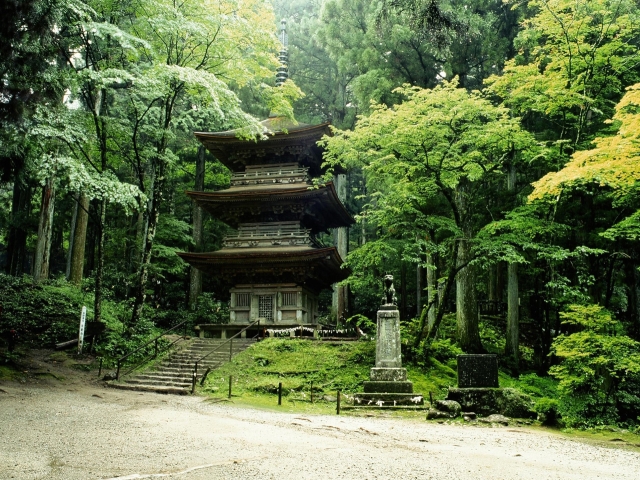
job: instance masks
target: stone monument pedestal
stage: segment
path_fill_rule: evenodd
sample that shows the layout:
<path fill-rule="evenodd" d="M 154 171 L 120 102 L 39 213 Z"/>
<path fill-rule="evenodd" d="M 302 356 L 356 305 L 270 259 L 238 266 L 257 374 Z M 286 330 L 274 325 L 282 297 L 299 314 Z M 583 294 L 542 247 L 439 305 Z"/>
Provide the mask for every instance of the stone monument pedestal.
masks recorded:
<path fill-rule="evenodd" d="M 462 412 L 471 412 L 483 416 L 488 416 L 494 414 L 505 415 L 509 417 L 526 418 L 536 418 L 537 414 L 532 409 L 532 403 L 529 397 L 509 388 L 499 388 L 498 367 L 497 355 L 487 354 L 479 355 L 459 355 L 457 359 L 458 367 L 458 388 L 449 388 L 446 400 L 457 402 L 461 406 Z"/>
<path fill-rule="evenodd" d="M 402 368 L 399 320 L 400 315 L 395 305 L 383 305 L 377 313 L 376 366 L 370 370 L 370 381 L 364 381 L 364 392 L 354 394 L 354 406 L 365 407 L 375 407 L 388 408 L 424 405 L 423 395 L 413 393 L 413 383 L 407 380 L 406 368 Z"/>

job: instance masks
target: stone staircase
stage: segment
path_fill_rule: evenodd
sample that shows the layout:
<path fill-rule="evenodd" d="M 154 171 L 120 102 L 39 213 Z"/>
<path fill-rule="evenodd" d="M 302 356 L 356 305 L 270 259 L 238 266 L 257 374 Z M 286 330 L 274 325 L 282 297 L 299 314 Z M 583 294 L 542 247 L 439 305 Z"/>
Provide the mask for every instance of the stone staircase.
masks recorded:
<path fill-rule="evenodd" d="M 215 339 L 195 338 L 182 348 L 172 353 L 165 359 L 153 367 L 140 373 L 133 372 L 117 381 L 108 382 L 109 386 L 113 388 L 171 394 L 179 394 L 184 395 L 190 393 L 192 384 L 192 375 L 195 362 L 200 358 L 218 347 L 227 340 Z M 252 339 L 232 339 L 232 345 L 226 344 L 210 355 L 198 365 L 198 380 L 208 368 L 214 369 L 229 361 L 230 355 L 234 356 L 247 348 L 256 341 Z"/>

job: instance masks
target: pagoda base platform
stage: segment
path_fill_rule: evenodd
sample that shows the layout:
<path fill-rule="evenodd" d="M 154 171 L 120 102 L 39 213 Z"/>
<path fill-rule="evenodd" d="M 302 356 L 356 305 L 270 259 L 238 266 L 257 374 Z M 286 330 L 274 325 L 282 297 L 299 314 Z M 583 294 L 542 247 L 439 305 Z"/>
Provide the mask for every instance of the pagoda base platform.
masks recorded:
<path fill-rule="evenodd" d="M 256 325 L 241 333 L 241 338 L 245 338 L 264 337 L 266 330 L 290 330 L 290 337 L 300 337 L 302 332 L 302 337 L 311 339 L 319 337 L 317 332 L 323 327 L 319 324 L 274 324 L 264 324 Z M 223 339 L 230 338 L 234 335 L 242 331 L 249 324 L 235 323 L 227 324 L 200 324 L 194 327 L 197 334 L 200 338 L 219 338 Z"/>

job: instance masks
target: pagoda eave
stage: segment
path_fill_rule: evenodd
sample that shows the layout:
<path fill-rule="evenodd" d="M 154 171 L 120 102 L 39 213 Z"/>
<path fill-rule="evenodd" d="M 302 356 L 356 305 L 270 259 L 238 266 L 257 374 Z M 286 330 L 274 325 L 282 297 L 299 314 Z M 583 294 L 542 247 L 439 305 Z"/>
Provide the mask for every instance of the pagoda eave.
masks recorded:
<path fill-rule="evenodd" d="M 305 247 L 282 247 L 278 248 L 250 249 L 223 249 L 215 252 L 197 253 L 177 253 L 182 259 L 197 269 L 216 277 L 219 282 L 229 285 L 245 283 L 280 283 L 293 282 L 307 287 L 312 290 L 317 292 L 347 278 L 351 272 L 348 268 L 341 268 L 342 260 L 335 247 L 329 247 L 320 249 Z"/>
<path fill-rule="evenodd" d="M 332 135 L 328 123 L 318 125 L 294 124 L 288 121 L 279 121 L 270 119 L 262 123 L 264 131 L 265 139 L 248 140 L 239 136 L 240 130 L 234 130 L 223 132 L 195 132 L 196 137 L 215 157 L 232 171 L 240 171 L 248 164 L 254 163 L 256 158 L 272 157 L 281 158 L 290 155 L 298 156 L 301 164 L 309 167 L 315 176 L 321 172 L 322 156 L 322 151 L 316 144 L 324 135 Z"/>
<path fill-rule="evenodd" d="M 298 220 L 303 220 L 314 233 L 332 228 L 342 227 L 352 225 L 355 221 L 339 199 L 332 182 L 316 188 L 310 188 L 306 184 L 302 186 L 296 185 L 292 186 L 286 185 L 251 187 L 235 187 L 215 192 L 201 192 L 187 191 L 186 194 L 195 200 L 199 205 L 213 216 L 234 228 L 251 218 L 260 215 L 277 221 Z"/>

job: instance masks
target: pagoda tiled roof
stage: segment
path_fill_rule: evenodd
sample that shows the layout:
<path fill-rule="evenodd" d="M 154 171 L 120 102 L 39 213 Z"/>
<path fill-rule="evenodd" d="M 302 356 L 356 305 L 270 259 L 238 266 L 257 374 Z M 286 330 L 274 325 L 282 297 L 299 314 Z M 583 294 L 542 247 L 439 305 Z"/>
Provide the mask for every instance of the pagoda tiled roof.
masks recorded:
<path fill-rule="evenodd" d="M 252 140 L 242 135 L 242 130 L 238 129 L 221 132 L 195 132 L 196 138 L 221 162 L 233 171 L 241 171 L 247 165 L 261 163 L 267 158 L 284 159 L 288 156 L 293 156 L 300 164 L 309 168 L 313 177 L 321 173 L 322 151 L 316 144 L 325 135 L 332 135 L 328 123 L 313 125 L 298 123 L 279 117 L 272 117 L 261 122 L 263 138 Z"/>
<path fill-rule="evenodd" d="M 315 248 L 308 246 L 290 246 L 292 247 L 262 248 L 227 248 L 213 252 L 199 253 L 178 253 L 181 258 L 198 269 L 212 275 L 217 283 L 231 286 L 239 284 L 274 283 L 285 283 L 292 282 L 318 292 L 334 283 L 346 279 L 351 272 L 348 268 L 341 268 L 342 261 L 336 247 Z"/>
<path fill-rule="evenodd" d="M 239 223 L 255 221 L 256 217 L 269 216 L 278 221 L 298 220 L 314 233 L 334 228 L 352 225 L 355 221 L 340 200 L 332 181 L 317 187 L 306 184 L 275 184 L 240 186 L 214 192 L 204 192 L 186 191 L 187 195 L 194 199 L 199 205 L 213 216 L 235 228 Z"/>

